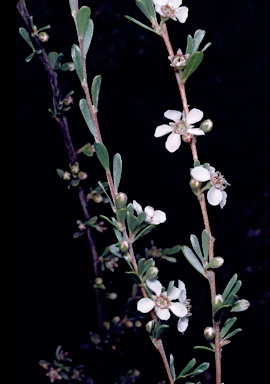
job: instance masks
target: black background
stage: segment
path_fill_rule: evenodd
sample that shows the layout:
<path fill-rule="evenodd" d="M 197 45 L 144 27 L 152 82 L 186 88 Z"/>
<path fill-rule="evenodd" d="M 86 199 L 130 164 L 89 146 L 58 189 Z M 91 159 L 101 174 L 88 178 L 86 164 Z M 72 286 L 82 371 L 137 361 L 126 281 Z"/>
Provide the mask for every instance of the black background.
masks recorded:
<path fill-rule="evenodd" d="M 243 285 L 238 295 L 250 301 L 249 310 L 239 314 L 236 326 L 243 329 L 223 351 L 223 381 L 227 384 L 265 382 L 267 378 L 269 331 L 269 173 L 269 48 L 269 5 L 259 1 L 188 1 L 184 3 L 189 9 L 189 17 L 184 25 L 170 20 L 168 27 L 174 49 L 185 49 L 187 34 L 193 35 L 197 29 L 205 29 L 206 36 L 202 44 L 211 43 L 199 68 L 188 80 L 186 90 L 190 108 L 200 108 L 215 124 L 210 134 L 198 139 L 198 151 L 201 162 L 209 162 L 224 174 L 229 183 L 227 205 L 223 208 L 208 206 L 216 253 L 225 259 L 224 265 L 217 273 L 217 291 L 222 292 L 228 280 L 236 272 Z M 76 220 L 83 218 L 75 188 L 68 190 L 56 172 L 57 168 L 68 170 L 68 160 L 59 127 L 48 112 L 52 105 L 51 90 L 40 61 L 36 58 L 29 63 L 24 62 L 31 50 L 18 33 L 18 27 L 26 27 L 17 11 L 16 18 L 16 73 L 14 187 L 15 248 L 14 271 L 14 384 L 49 383 L 38 363 L 40 359 L 52 360 L 56 347 L 61 344 L 74 361 L 85 365 L 90 374 L 96 375 L 94 357 L 81 345 L 87 345 L 95 313 L 91 280 L 93 276 L 90 253 L 85 237 L 74 240 L 72 236 L 76 229 Z M 147 24 L 146 20 L 133 1 L 85 1 L 80 4 L 90 6 L 95 27 L 93 39 L 87 60 L 89 81 L 98 74 L 102 75 L 99 111 L 99 119 L 103 140 L 111 156 L 118 151 L 123 159 L 123 174 L 120 189 L 128 195 L 129 201 L 136 200 L 144 206 L 151 205 L 166 212 L 168 220 L 136 244 L 135 251 L 143 256 L 145 246 L 149 248 L 151 240 L 159 247 L 170 247 L 177 244 L 188 244 L 191 232 L 199 237 L 203 227 L 198 204 L 188 185 L 192 160 L 189 147 L 185 142 L 177 152 L 170 154 L 164 147 L 165 139 L 153 137 L 155 127 L 166 122 L 163 115 L 166 109 L 182 109 L 173 73 L 162 39 L 124 18 L 127 14 Z M 171 327 L 164 339 L 167 354 L 173 353 L 181 369 L 195 355 L 199 363 L 211 359 L 207 353 L 193 350 L 193 345 L 204 344 L 202 333 L 211 320 L 207 284 L 179 253 L 177 265 L 160 265 L 160 281 L 181 278 L 185 282 L 193 307 L 193 315 L 185 336 L 179 335 L 170 342 L 173 333 Z M 64 61 L 71 61 L 70 48 L 77 41 L 68 1 L 29 0 L 26 5 L 38 28 L 50 23 L 50 39 L 44 46 L 47 52 L 55 51 L 64 53 Z M 159 359 L 143 330 L 137 335 L 127 337 L 124 355 L 113 355 L 106 371 L 108 383 L 115 382 L 116 372 L 123 372 L 135 364 L 126 356 L 137 359 L 135 365 L 142 373 L 141 383 L 157 383 L 166 377 Z M 58 73 L 63 95 L 74 89 L 74 105 L 67 115 L 71 135 L 76 149 L 93 140 L 78 109 L 78 102 L 84 96 L 75 72 Z M 105 181 L 105 175 L 95 159 L 82 158 L 80 164 L 89 175 L 85 185 L 95 186 L 99 180 Z M 89 206 L 93 213 L 112 215 L 107 205 Z M 104 234 L 94 233 L 99 253 L 104 250 Z M 117 285 L 120 303 L 130 283 Z M 111 278 L 123 282 L 122 267 Z M 107 232 L 108 242 L 115 242 L 110 228 Z M 213 382 L 210 374 L 201 382 Z M 141 336 L 141 346 L 135 343 Z"/>

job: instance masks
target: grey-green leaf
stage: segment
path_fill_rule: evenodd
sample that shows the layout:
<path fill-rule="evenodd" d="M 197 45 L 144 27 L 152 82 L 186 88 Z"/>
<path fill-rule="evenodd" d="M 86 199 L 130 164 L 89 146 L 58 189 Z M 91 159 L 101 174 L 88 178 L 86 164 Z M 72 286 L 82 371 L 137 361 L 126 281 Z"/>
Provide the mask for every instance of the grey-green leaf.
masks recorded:
<path fill-rule="evenodd" d="M 236 329 L 227 335 L 222 340 L 222 342 L 230 338 L 236 334 L 242 331 L 242 329 L 240 328 L 238 328 Z"/>
<path fill-rule="evenodd" d="M 181 248 L 184 255 L 191 265 L 200 273 L 205 277 L 206 277 L 203 266 L 202 265 L 199 261 L 198 259 L 193 252 L 188 246 L 182 246 L 182 248 Z"/>
<path fill-rule="evenodd" d="M 155 19 L 156 21 L 156 14 L 152 0 L 136 0 L 136 4 L 145 15 L 151 22 L 152 23 Z"/>
<path fill-rule="evenodd" d="M 76 44 L 73 44 L 71 50 L 71 55 L 76 71 L 77 74 L 81 83 L 83 82 L 84 78 L 83 72 L 82 59 L 80 49 Z"/>
<path fill-rule="evenodd" d="M 94 138 L 96 138 L 96 133 L 95 128 L 91 114 L 89 109 L 88 104 L 86 99 L 81 99 L 79 102 L 79 106 L 82 114 L 87 125 Z"/>
<path fill-rule="evenodd" d="M 96 154 L 100 162 L 106 171 L 107 170 L 109 169 L 109 155 L 107 150 L 104 144 L 100 142 L 95 142 L 94 145 Z"/>
<path fill-rule="evenodd" d="M 194 41 L 191 35 L 188 35 L 187 41 L 186 54 L 190 54 L 189 55 L 192 53 L 192 49 Z"/>
<path fill-rule="evenodd" d="M 117 152 L 114 156 L 113 161 L 113 177 L 115 189 L 118 190 L 119 185 L 120 183 L 122 172 L 122 162 L 121 155 L 118 153 Z"/>
<path fill-rule="evenodd" d="M 237 274 L 234 274 L 233 276 L 227 284 L 222 295 L 222 296 L 225 301 L 230 292 L 232 288 L 235 284 L 237 280 Z"/>
<path fill-rule="evenodd" d="M 144 24 L 137 20 L 127 15 L 125 15 L 126 18 L 138 25 L 142 27 L 143 28 L 155 33 L 156 34 L 158 33 L 153 29 Z"/>
<path fill-rule="evenodd" d="M 208 233 L 206 229 L 205 228 L 202 232 L 202 244 L 204 259 L 206 261 L 208 261 L 209 245 L 209 237 Z"/>
<path fill-rule="evenodd" d="M 194 35 L 194 43 L 192 49 L 192 53 L 196 52 L 199 48 L 199 46 L 203 39 L 205 35 L 205 31 L 200 29 L 196 31 Z"/>
<path fill-rule="evenodd" d="M 156 228 L 156 225 L 150 224 L 152 225 L 149 225 L 140 232 L 137 235 L 134 239 L 133 242 L 134 242 L 143 236 L 147 234 L 155 228 Z"/>
<path fill-rule="evenodd" d="M 92 19 L 89 19 L 87 25 L 86 31 L 84 36 L 83 43 L 84 56 L 86 56 L 90 46 L 92 40 L 94 28 L 94 25 Z"/>
<path fill-rule="evenodd" d="M 194 358 L 189 361 L 189 362 L 180 373 L 178 377 L 181 376 L 185 375 L 187 373 L 194 367 L 196 363 L 196 359 Z"/>
<path fill-rule="evenodd" d="M 35 49 L 32 42 L 29 34 L 25 28 L 21 27 L 20 29 L 19 27 L 19 32 L 23 38 L 32 49 L 35 50 Z"/>
<path fill-rule="evenodd" d="M 198 67 L 201 63 L 203 59 L 204 53 L 202 52 L 196 52 L 192 54 L 191 54 L 184 69 L 182 78 L 182 82 L 185 83 L 188 78 Z"/>
<path fill-rule="evenodd" d="M 195 370 L 189 373 L 189 376 L 194 376 L 200 374 L 209 368 L 210 364 L 208 363 L 204 363 L 200 364 L 196 369 L 195 367 Z"/>
<path fill-rule="evenodd" d="M 71 12 L 72 14 L 75 10 L 75 0 L 69 0 L 70 10 L 71 8 Z"/>
<path fill-rule="evenodd" d="M 170 369 L 173 380 L 177 379 L 176 378 L 176 374 L 174 364 L 174 358 L 172 354 L 170 354 Z"/>
<path fill-rule="evenodd" d="M 95 76 L 92 82 L 91 89 L 92 100 L 93 104 L 97 110 L 98 104 L 99 96 L 101 84 L 101 79 L 102 81 L 101 75 L 96 75 L 98 76 Z"/>
<path fill-rule="evenodd" d="M 224 337 L 234 324 L 236 322 L 237 318 L 235 317 L 231 318 L 230 318 L 226 320 L 220 332 L 220 338 L 223 339 Z"/>
<path fill-rule="evenodd" d="M 58 61 L 59 55 L 58 53 L 53 51 L 48 54 L 48 58 L 51 68 L 54 70 L 58 68 Z"/>
<path fill-rule="evenodd" d="M 78 10 L 77 15 L 77 24 L 79 36 L 81 40 L 83 40 L 87 27 L 88 21 L 90 17 L 91 11 L 89 7 L 87 6 L 83 6 Z"/>
<path fill-rule="evenodd" d="M 190 239 L 192 246 L 195 252 L 200 259 L 202 263 L 204 262 L 203 257 L 201 251 L 200 245 L 197 237 L 193 234 L 191 234 Z"/>

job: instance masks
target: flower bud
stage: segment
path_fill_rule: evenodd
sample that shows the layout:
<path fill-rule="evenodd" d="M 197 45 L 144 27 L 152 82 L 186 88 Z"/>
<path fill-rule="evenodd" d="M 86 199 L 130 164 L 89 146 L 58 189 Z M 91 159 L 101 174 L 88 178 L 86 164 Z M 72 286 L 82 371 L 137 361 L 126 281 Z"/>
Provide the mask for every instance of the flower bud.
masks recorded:
<path fill-rule="evenodd" d="M 46 32 L 43 31 L 39 33 L 38 34 L 37 36 L 38 38 L 41 42 L 47 42 L 49 40 L 49 36 Z"/>
<path fill-rule="evenodd" d="M 127 241 L 124 240 L 119 243 L 119 248 L 121 252 L 126 253 L 128 251 L 129 247 L 129 245 Z"/>
<path fill-rule="evenodd" d="M 218 268 L 223 265 L 224 261 L 225 260 L 221 257 L 214 257 L 207 265 L 205 268 L 208 269 L 214 269 Z"/>
<path fill-rule="evenodd" d="M 124 208 L 126 206 L 127 200 L 127 195 L 124 193 L 121 192 L 117 194 L 116 199 L 116 205 L 117 209 Z"/>
<path fill-rule="evenodd" d="M 136 369 L 134 369 L 133 374 L 134 377 L 138 377 L 140 375 L 140 371 Z"/>
<path fill-rule="evenodd" d="M 210 119 L 206 119 L 208 120 L 205 120 L 201 123 L 199 128 L 201 129 L 206 133 L 211 131 L 213 127 L 213 123 Z"/>
<path fill-rule="evenodd" d="M 191 188 L 195 190 L 196 190 L 200 188 L 202 184 L 203 183 L 193 178 L 191 178 L 190 183 L 189 183 Z"/>
<path fill-rule="evenodd" d="M 212 301 L 212 306 L 214 309 L 218 309 L 223 303 L 224 302 L 223 298 L 221 294 L 219 294 L 215 296 Z"/>
<path fill-rule="evenodd" d="M 155 326 L 155 322 L 156 321 L 152 320 L 148 322 L 145 327 L 146 331 L 150 333 Z"/>
<path fill-rule="evenodd" d="M 128 320 L 125 322 L 126 327 L 128 328 L 132 328 L 134 324 L 133 323 L 132 321 Z"/>
<path fill-rule="evenodd" d="M 115 324 L 119 323 L 120 319 L 120 317 L 119 316 L 115 316 L 112 320 L 113 323 Z"/>
<path fill-rule="evenodd" d="M 69 106 L 73 104 L 73 98 L 70 96 L 68 96 L 64 98 L 63 103 L 64 105 Z"/>
<path fill-rule="evenodd" d="M 92 200 L 97 203 L 101 203 L 99 202 L 103 201 L 103 197 L 102 196 L 98 194 L 94 194 L 92 197 Z"/>
<path fill-rule="evenodd" d="M 213 327 L 206 327 L 204 331 L 204 336 L 206 340 L 210 341 L 214 339 L 215 337 L 215 331 Z"/>
<path fill-rule="evenodd" d="M 103 324 L 103 325 L 108 331 L 110 328 L 110 323 L 108 321 L 104 321 Z"/>
<path fill-rule="evenodd" d="M 182 140 L 187 143 L 190 143 L 191 142 L 193 137 L 192 134 L 188 133 L 184 133 L 182 136 Z"/>
<path fill-rule="evenodd" d="M 67 67 L 69 71 L 74 71 L 75 70 L 75 66 L 73 62 L 68 62 L 64 64 L 67 66 Z"/>
<path fill-rule="evenodd" d="M 71 166 L 71 172 L 77 174 L 79 171 L 79 165 L 80 164 L 76 163 L 75 164 Z"/>
<path fill-rule="evenodd" d="M 154 267 L 151 267 L 147 270 L 145 275 L 147 279 L 151 278 L 155 278 L 158 274 L 159 271 L 157 267 L 153 266 Z"/>
<path fill-rule="evenodd" d="M 111 300 L 115 300 L 117 298 L 117 294 L 114 292 L 112 292 L 106 297 Z"/>
<path fill-rule="evenodd" d="M 102 284 L 103 283 L 103 279 L 99 277 L 95 278 L 95 283 L 97 286 Z"/>
<path fill-rule="evenodd" d="M 233 305 L 233 309 L 232 307 L 231 312 L 238 312 L 245 311 L 250 305 L 249 301 L 248 301 L 244 299 L 238 301 Z"/>
<path fill-rule="evenodd" d="M 142 325 L 141 321 L 137 320 L 136 320 L 134 325 L 138 328 L 142 327 Z"/>
<path fill-rule="evenodd" d="M 79 170 L 78 177 L 80 180 L 84 180 L 88 177 L 87 173 L 80 171 Z"/>

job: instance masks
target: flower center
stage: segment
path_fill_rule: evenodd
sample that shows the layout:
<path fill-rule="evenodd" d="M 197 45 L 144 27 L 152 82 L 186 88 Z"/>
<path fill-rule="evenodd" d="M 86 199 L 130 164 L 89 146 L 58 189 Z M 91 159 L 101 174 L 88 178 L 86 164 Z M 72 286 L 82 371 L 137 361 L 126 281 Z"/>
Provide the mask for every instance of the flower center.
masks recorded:
<path fill-rule="evenodd" d="M 217 171 L 211 177 L 210 181 L 213 186 L 217 189 L 220 190 L 224 190 L 228 184 L 224 177 L 221 173 Z"/>
<path fill-rule="evenodd" d="M 175 133 L 182 135 L 187 132 L 188 128 L 183 120 L 179 120 L 181 121 L 176 122 L 178 123 L 172 124 L 173 130 Z"/>
<path fill-rule="evenodd" d="M 161 295 L 156 297 L 155 300 L 155 305 L 162 309 L 166 309 L 166 308 L 170 307 L 170 301 L 167 296 L 165 296 L 161 294 Z"/>
<path fill-rule="evenodd" d="M 175 67 L 184 67 L 186 65 L 187 61 L 186 57 L 182 54 L 179 54 L 175 55 L 171 61 L 171 65 Z"/>
<path fill-rule="evenodd" d="M 175 10 L 167 4 L 163 6 L 162 5 L 161 10 L 165 17 L 171 18 L 175 16 Z"/>

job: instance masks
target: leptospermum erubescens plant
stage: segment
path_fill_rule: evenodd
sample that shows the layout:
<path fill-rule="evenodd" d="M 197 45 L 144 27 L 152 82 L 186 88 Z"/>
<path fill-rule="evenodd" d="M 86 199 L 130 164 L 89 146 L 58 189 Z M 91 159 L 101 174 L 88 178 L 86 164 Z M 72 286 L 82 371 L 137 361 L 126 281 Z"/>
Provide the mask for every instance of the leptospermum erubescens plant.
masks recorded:
<path fill-rule="evenodd" d="M 212 322 L 205 325 L 204 336 L 207 344 L 193 347 L 211 352 L 209 361 L 214 353 L 215 375 L 215 384 L 221 384 L 222 350 L 230 341 L 231 337 L 242 329 L 231 329 L 236 321 L 235 315 L 249 307 L 249 302 L 237 296 L 242 283 L 234 273 L 221 294 L 217 292 L 215 270 L 223 266 L 224 258 L 214 255 L 214 239 L 210 226 L 207 210 L 207 204 L 224 208 L 227 197 L 225 190 L 230 185 L 222 174 L 207 162 L 203 163 L 199 160 L 196 144 L 198 140 L 212 130 L 213 124 L 210 118 L 204 119 L 204 113 L 197 106 L 189 108 L 185 89 L 189 78 L 201 64 L 206 50 L 210 42 L 201 47 L 206 32 L 200 29 L 196 30 L 193 36 L 188 34 L 186 46 L 173 49 L 166 24 L 178 22 L 179 28 L 187 20 L 189 11 L 187 6 L 182 5 L 182 0 L 135 0 L 136 4 L 147 19 L 146 24 L 129 16 L 125 18 L 153 33 L 165 43 L 168 63 L 174 74 L 182 106 L 182 111 L 171 109 L 161 112 L 165 118 L 163 124 L 153 128 L 153 139 L 166 137 L 164 151 L 176 152 L 186 143 L 190 146 L 193 161 L 188 171 L 190 175 L 190 189 L 199 205 L 204 225 L 200 236 L 190 235 L 190 245 L 176 246 L 162 250 L 154 247 L 146 251 L 145 258 L 135 254 L 134 245 L 141 237 L 146 235 L 167 220 L 166 214 L 158 207 L 147 206 L 143 208 L 136 200 L 128 201 L 128 197 L 120 188 L 122 169 L 122 159 L 119 153 L 110 156 L 108 147 L 103 141 L 98 118 L 98 104 L 102 78 L 100 74 L 95 75 L 89 86 L 86 61 L 93 35 L 94 27 L 90 8 L 84 5 L 80 6 L 77 0 L 69 0 L 70 9 L 78 40 L 71 47 L 71 61 L 62 63 L 63 55 L 56 52 L 46 53 L 43 45 L 50 37 L 44 30 L 49 29 L 49 25 L 38 29 L 34 23 L 33 17 L 29 15 L 24 0 L 19 0 L 16 6 L 26 25 L 18 30 L 32 51 L 26 58 L 27 63 L 37 56 L 43 64 L 50 83 L 53 95 L 53 106 L 49 110 L 56 122 L 60 125 L 70 162 L 66 170 L 57 169 L 58 175 L 68 184 L 68 188 L 77 188 L 84 218 L 77 221 L 78 230 L 74 234 L 74 239 L 86 233 L 93 260 L 95 280 L 93 286 L 96 294 L 97 316 L 100 333 L 91 333 L 91 340 L 98 348 L 102 348 L 102 336 L 105 328 L 107 337 L 113 332 L 113 327 L 120 329 L 123 324 L 131 324 L 135 321 L 139 327 L 144 319 L 146 331 L 155 348 L 160 353 L 169 384 L 181 379 L 186 383 L 201 383 L 195 378 L 208 369 L 210 362 L 197 363 L 194 357 L 184 366 L 179 368 L 170 352 L 165 353 L 162 339 L 166 334 L 172 315 L 177 317 L 176 337 L 180 345 L 188 326 L 191 313 L 191 303 L 187 295 L 184 276 L 179 276 L 178 281 L 161 282 L 159 276 L 159 260 L 176 263 L 177 259 L 171 255 L 181 252 L 198 273 L 198 285 L 202 278 L 207 279 L 209 283 L 212 310 L 210 314 Z M 116 293 L 107 291 L 106 283 L 101 277 L 104 270 L 109 269 L 112 273 L 120 261 L 124 263 L 127 275 L 131 278 L 134 285 L 130 297 L 130 301 L 136 302 L 136 313 L 129 317 L 127 308 L 125 318 L 106 319 L 103 296 L 114 300 Z M 67 112 L 73 105 L 72 91 L 63 97 L 58 82 L 57 71 L 72 71 L 76 71 L 84 95 L 79 101 L 80 111 L 89 130 L 91 140 L 94 144 L 87 143 L 79 150 L 74 149 L 68 127 Z M 61 381 L 83 380 L 81 367 L 71 368 L 70 361 L 59 345 L 53 364 L 41 359 L 40 364 L 45 370 L 51 383 Z M 83 183 L 88 177 L 88 173 L 80 168 L 79 156 L 86 155 L 89 159 L 96 156 L 104 171 L 104 181 L 86 191 Z M 107 244 L 101 252 L 96 249 L 93 233 L 94 229 L 103 234 L 109 227 L 115 235 L 115 243 Z M 111 209 L 111 217 L 105 216 L 101 210 L 100 217 L 90 215 L 89 202 L 108 203 Z M 135 382 L 139 375 L 138 371 L 130 371 L 127 375 L 128 380 L 122 382 Z"/>

